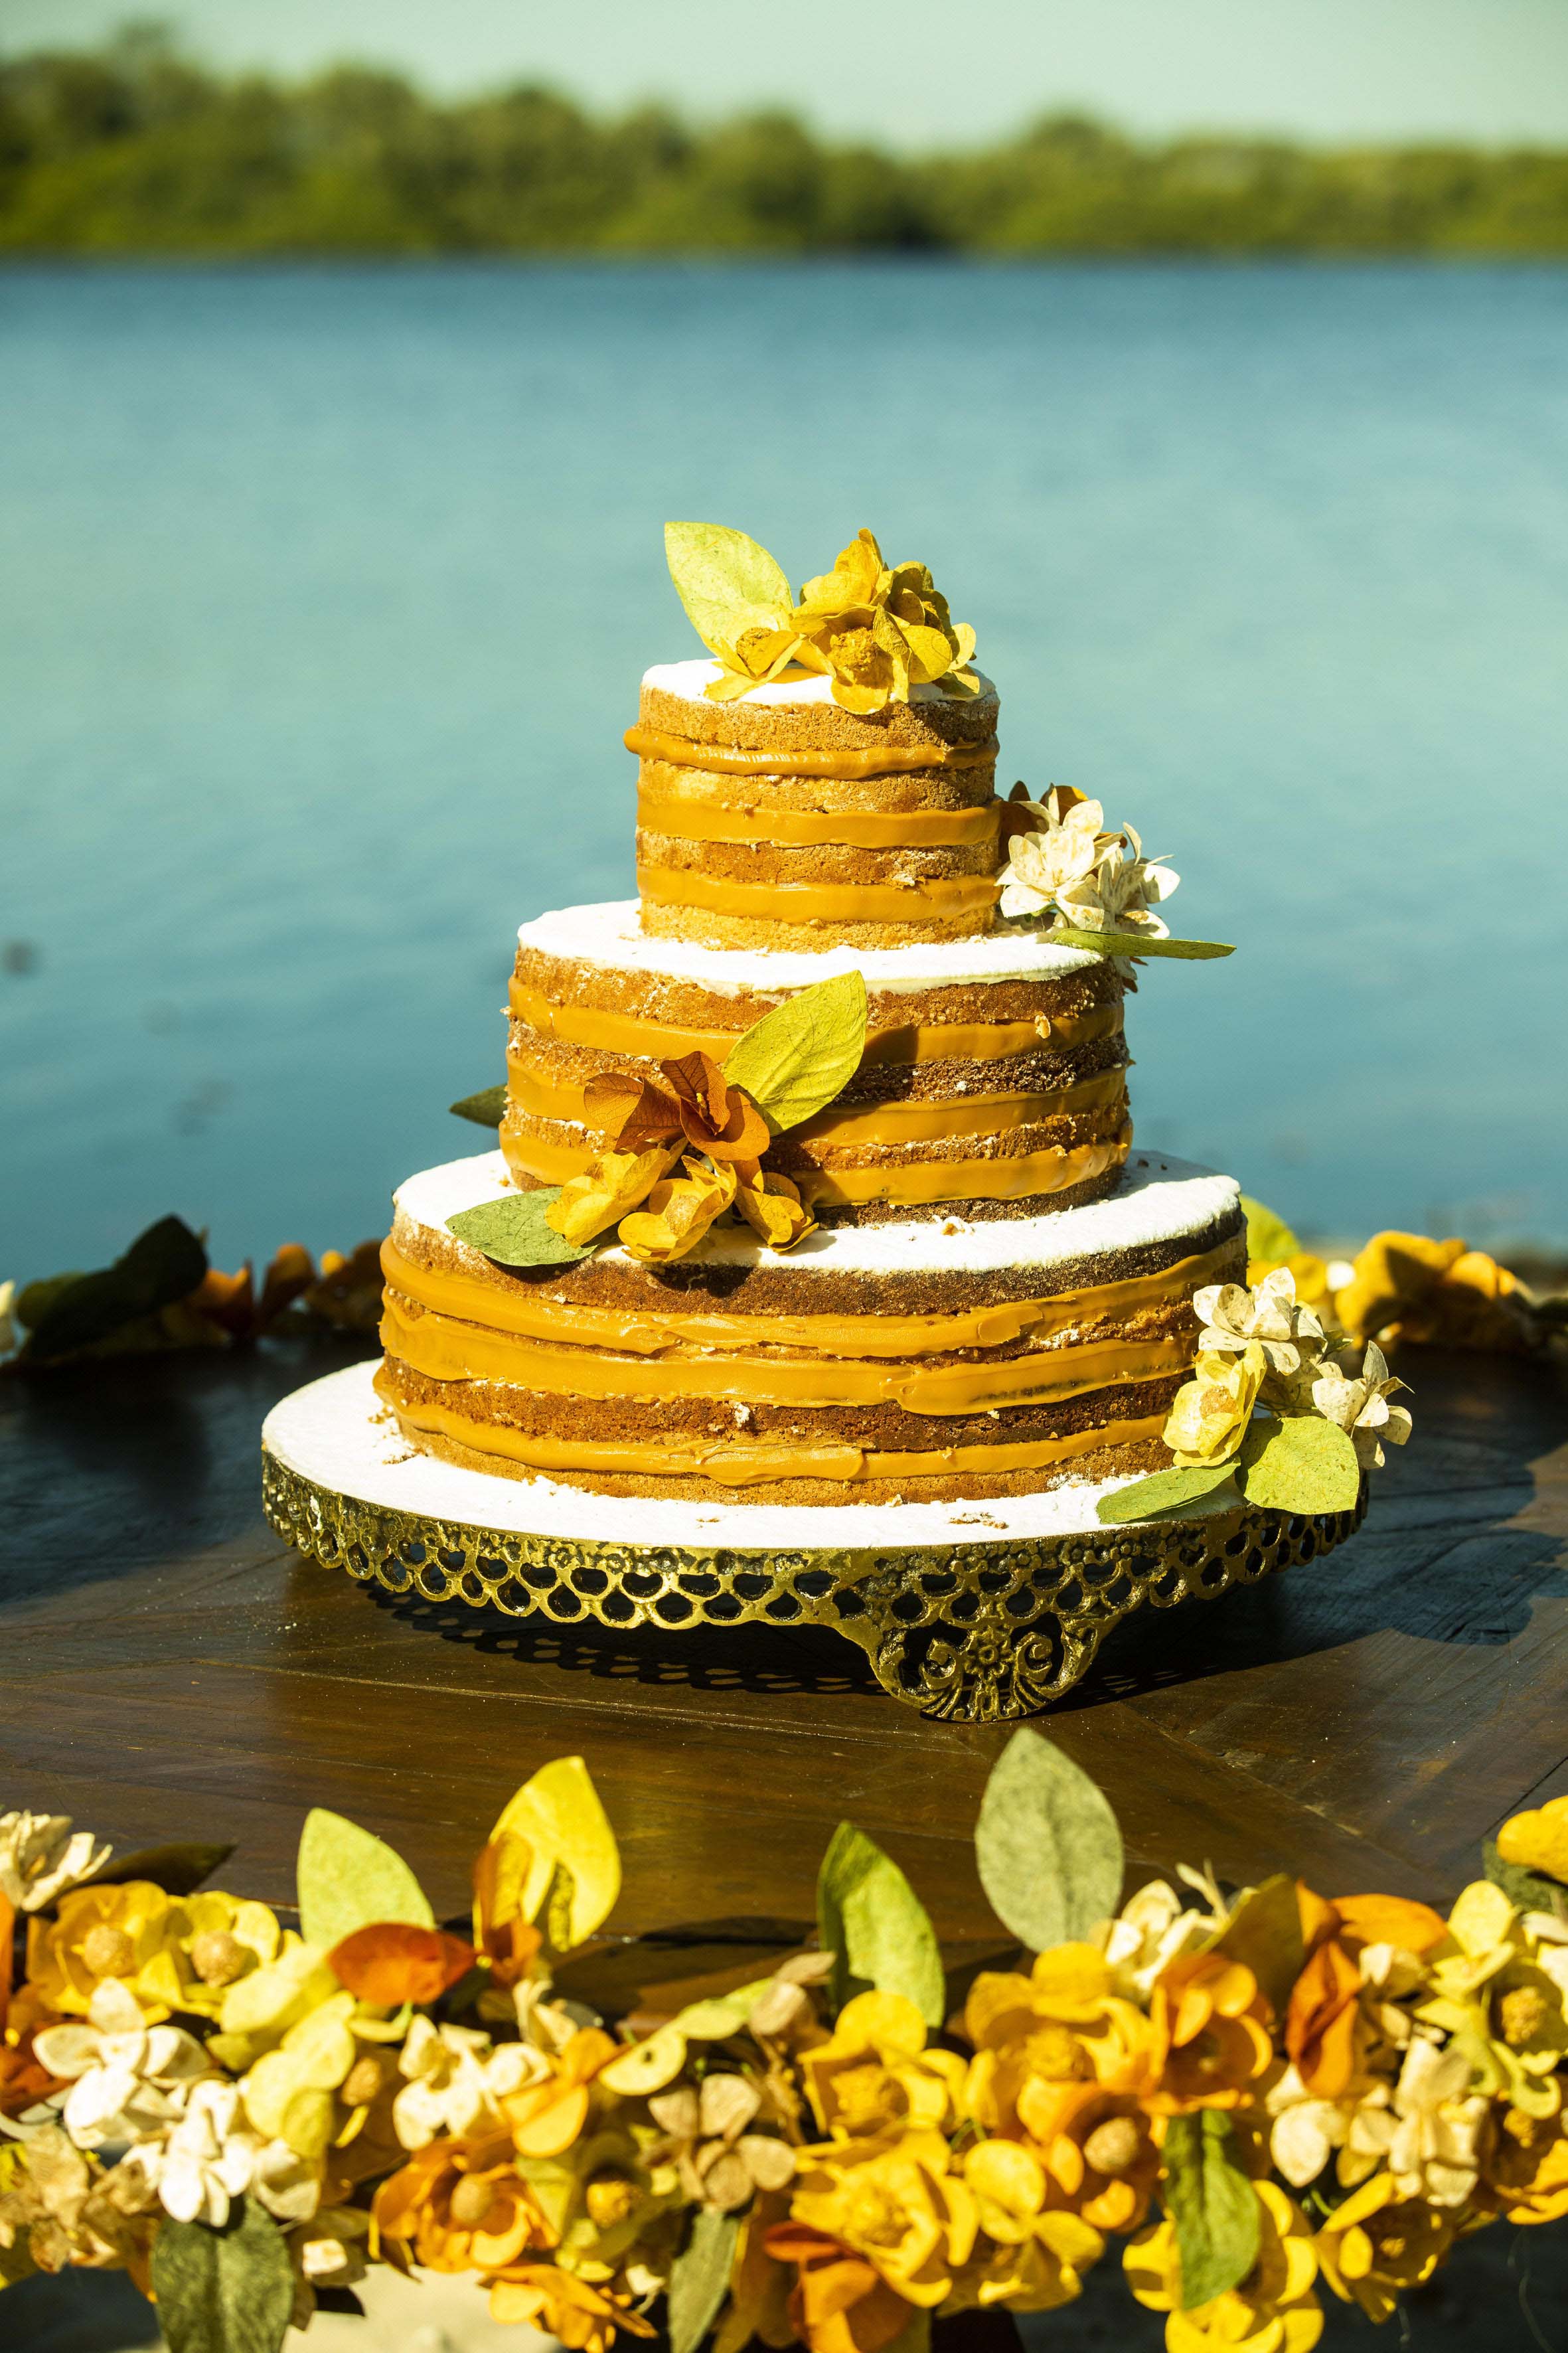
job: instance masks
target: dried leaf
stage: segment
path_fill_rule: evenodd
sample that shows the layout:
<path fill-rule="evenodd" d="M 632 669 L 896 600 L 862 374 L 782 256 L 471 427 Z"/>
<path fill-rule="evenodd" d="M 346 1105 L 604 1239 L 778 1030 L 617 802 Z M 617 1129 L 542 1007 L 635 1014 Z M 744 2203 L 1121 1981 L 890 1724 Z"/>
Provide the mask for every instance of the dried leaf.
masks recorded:
<path fill-rule="evenodd" d="M 1247 1222 L 1247 1245 L 1248 1260 L 1274 1262 L 1288 1261 L 1300 1254 L 1302 1246 L 1293 1230 L 1274 1212 L 1257 1200 L 1243 1195 L 1240 1202 Z"/>
<path fill-rule="evenodd" d="M 1211 1937 L 1204 1950 L 1220 1952 L 1250 1969 L 1279 2018 L 1283 2018 L 1292 1989 L 1305 1964 L 1305 1954 L 1297 1883 L 1289 1874 L 1276 1874 L 1244 1898 L 1225 1927 Z"/>
<path fill-rule="evenodd" d="M 507 1106 L 508 1090 L 503 1082 L 452 1103 L 449 1107 L 450 1113 L 488 1128 L 499 1129 Z"/>
<path fill-rule="evenodd" d="M 1258 2202 L 1251 2182 L 1236 2159 L 1230 2120 L 1220 2111 L 1207 2109 L 1170 2118 L 1163 2147 L 1163 2200 L 1175 2227 L 1181 2281 L 1181 2310 L 1191 2311 L 1239 2284 L 1257 2263 L 1259 2246 Z"/>
<path fill-rule="evenodd" d="M 646 2039 L 628 2047 L 601 2069 L 598 2080 L 617 2096 L 638 2097 L 657 2094 L 673 2083 L 687 2063 L 687 2037 L 674 2022 L 668 2022 Z"/>
<path fill-rule="evenodd" d="M 907 1995 L 931 2026 L 940 2025 L 945 2014 L 945 1979 L 939 1949 L 928 1916 L 900 1870 L 869 1838 L 847 1821 L 840 1823 L 822 1862 L 816 1891 L 821 1946 L 836 1957 L 828 1992 L 835 2011 L 858 1992 L 871 1989 Z"/>
<path fill-rule="evenodd" d="M 432 2003 L 464 1976 L 476 1961 L 475 1950 L 467 1941 L 440 1930 L 392 1922 L 377 1922 L 353 1931 L 330 1950 L 326 1959 L 342 1985 L 359 2000 L 384 2008 Z"/>
<path fill-rule="evenodd" d="M 361 1927 L 388 1922 L 434 1927 L 433 1912 L 411 1869 L 391 1847 L 353 1823 L 327 1810 L 317 1808 L 308 1813 L 301 1836 L 297 1864 L 298 1905 L 304 1941 L 327 1952 Z"/>
<path fill-rule="evenodd" d="M 739 2232 L 739 2217 L 703 2209 L 697 2211 L 687 2243 L 672 2265 L 668 2280 L 667 2326 L 670 2353 L 697 2353 L 713 2327 L 729 2292 Z"/>
<path fill-rule="evenodd" d="M 1239 1484 L 1247 1501 L 1257 1507 L 1308 1515 L 1342 1512 L 1353 1508 L 1358 1496 L 1361 1472 L 1354 1444 L 1346 1432 L 1317 1415 L 1300 1415 L 1276 1420 L 1256 1418 L 1249 1426 L 1240 1450 Z"/>
<path fill-rule="evenodd" d="M 999 1918 L 1030 1949 L 1039 1952 L 1058 1944 L 1088 1938 L 1117 1909 L 1125 1868 L 1121 1838 L 1114 1813 L 1098 1786 L 1054 1744 L 1032 1730 L 1021 1727 L 1011 1738 L 989 1776 L 975 1831 L 976 1860 L 983 1886 Z"/>
<path fill-rule="evenodd" d="M 724 1077 L 732 1084 L 745 1088 L 775 1133 L 798 1125 L 831 1103 L 858 1067 L 864 1051 L 868 1008 L 864 976 L 857 969 L 808 987 L 769 1012 L 743 1034 L 724 1061 Z"/>
<path fill-rule="evenodd" d="M 565 1863 L 573 1882 L 567 1946 L 552 1937 L 560 1951 L 584 1943 L 607 1918 L 618 1896 L 622 1877 L 615 1837 L 582 1757 L 569 1757 L 546 1764 L 509 1799 L 490 1834 L 492 1842 L 509 1833 L 527 1841 L 531 1852 L 521 1891 L 521 1908 L 525 1918 L 534 1920 L 544 1905 L 558 1866 Z"/>
<path fill-rule="evenodd" d="M 1089 950 L 1100 955 L 1190 960 L 1206 960 L 1226 956 L 1236 952 L 1233 944 L 1125 933 L 1084 930 L 1057 923 L 1045 935 L 1047 944 Z"/>
<path fill-rule="evenodd" d="M 1232 1484 L 1237 1468 L 1236 1457 L 1217 1464 L 1175 1466 L 1100 1498 L 1095 1508 L 1101 1524 L 1118 1525 L 1180 1514 L 1183 1509 Z"/>
<path fill-rule="evenodd" d="M 187 1297 L 201 1283 L 208 1267 L 204 1244 L 179 1218 L 171 1216 L 148 1228 L 110 1268 L 77 1277 L 52 1293 L 47 1304 L 29 1314 L 29 1300 L 25 1294 L 20 1310 L 30 1329 L 26 1353 L 30 1361 L 44 1361 L 69 1354 L 109 1337 L 126 1325 Z"/>
<path fill-rule="evenodd" d="M 1503 1890 L 1512 1903 L 1523 1910 L 1533 1910 L 1568 1917 L 1568 1887 L 1542 1873 L 1502 1859 L 1495 1841 L 1489 1839 L 1483 1843 L 1482 1857 L 1485 1876 Z"/>
<path fill-rule="evenodd" d="M 258 2200 L 248 2197 L 236 2200 L 226 2223 L 219 2230 L 200 2222 L 162 2220 L 152 2251 L 152 2281 L 161 2331 L 171 2353 L 279 2353 L 289 2325 L 294 2301 L 294 2273 L 284 2234 Z"/>
<path fill-rule="evenodd" d="M 81 1884 L 100 1885 L 119 1884 L 132 1881 L 149 1882 L 178 1898 L 194 1893 L 235 1851 L 232 1843 L 174 1842 L 174 1843 L 113 1854 Z"/>
<path fill-rule="evenodd" d="M 745 629 L 778 630 L 788 628 L 792 600 L 789 581 L 773 556 L 745 533 L 727 527 L 695 522 L 671 522 L 665 524 L 665 546 L 669 571 L 680 600 L 700 638 L 715 652 L 733 647 Z"/>
<path fill-rule="evenodd" d="M 569 1242 L 545 1221 L 563 1188 L 545 1187 L 525 1193 L 514 1193 L 460 1213 L 447 1220 L 447 1230 L 498 1263 L 510 1267 L 573 1263 L 590 1254 L 593 1245 Z"/>

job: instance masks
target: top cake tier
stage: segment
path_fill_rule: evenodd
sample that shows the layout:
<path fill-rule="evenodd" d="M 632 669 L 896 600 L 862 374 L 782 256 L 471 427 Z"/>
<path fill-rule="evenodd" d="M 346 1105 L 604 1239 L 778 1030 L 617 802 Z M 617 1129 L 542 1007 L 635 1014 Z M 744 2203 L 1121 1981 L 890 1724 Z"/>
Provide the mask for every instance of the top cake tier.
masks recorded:
<path fill-rule="evenodd" d="M 966 701 L 927 685 L 868 715 L 847 711 L 833 701 L 829 678 L 811 675 L 757 686 L 738 700 L 713 702 L 703 691 L 721 673 L 716 661 L 700 659 L 650 669 L 642 681 L 638 724 L 626 738 L 639 760 L 637 868 L 644 931 L 710 946 L 826 952 L 838 946 L 883 948 L 981 934 L 993 929 L 1003 808 L 994 793 L 998 698 L 988 680 Z"/>

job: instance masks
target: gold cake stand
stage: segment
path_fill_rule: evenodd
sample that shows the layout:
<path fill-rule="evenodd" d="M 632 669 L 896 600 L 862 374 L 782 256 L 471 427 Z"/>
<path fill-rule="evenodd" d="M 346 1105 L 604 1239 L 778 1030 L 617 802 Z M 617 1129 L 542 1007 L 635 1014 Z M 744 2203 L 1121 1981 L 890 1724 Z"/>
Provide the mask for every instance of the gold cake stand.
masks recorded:
<path fill-rule="evenodd" d="M 1029 1716 L 1056 1702 L 1085 1675 L 1109 1630 L 1136 1610 L 1209 1599 L 1321 1556 L 1355 1532 L 1365 1512 L 1365 1482 L 1354 1510 L 1310 1518 L 1245 1508 L 1162 1523 L 1105 1527 L 1093 1518 L 1093 1489 L 991 1503 L 816 1508 L 655 1504 L 489 1476 L 411 1453 L 370 1387 L 374 1367 L 362 1364 L 309 1385 L 274 1409 L 263 1430 L 264 1508 L 272 1528 L 308 1557 L 398 1596 L 461 1602 L 570 1627 L 592 1620 L 616 1630 L 652 1626 L 674 1636 L 701 1627 L 825 1625 L 860 1647 L 885 1692 L 927 1715 L 976 1724 Z M 853 1508 L 856 1542 L 820 1541 L 842 1531 Z"/>

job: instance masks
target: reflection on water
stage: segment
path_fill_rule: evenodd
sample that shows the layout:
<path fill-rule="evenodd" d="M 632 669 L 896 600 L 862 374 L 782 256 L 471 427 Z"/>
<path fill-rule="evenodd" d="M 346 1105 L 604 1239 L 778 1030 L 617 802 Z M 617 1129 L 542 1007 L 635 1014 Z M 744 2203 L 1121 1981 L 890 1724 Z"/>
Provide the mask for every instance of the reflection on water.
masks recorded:
<path fill-rule="evenodd" d="M 377 1229 L 397 1176 L 482 1141 L 443 1107 L 499 1074 L 511 929 L 549 904 L 629 892 L 633 767 L 619 744 L 644 664 L 691 649 L 662 568 L 658 526 L 672 513 L 740 522 L 804 576 L 866 521 L 893 554 L 929 558 L 1004 690 L 1004 776 L 1089 787 L 1184 872 L 1176 928 L 1242 944 L 1226 965 L 1151 968 L 1130 1018 L 1142 1139 L 1217 1161 L 1307 1225 L 1342 1233 L 1374 1221 L 1568 1239 L 1568 1110 L 1553 1073 L 1568 953 L 1563 923 L 1568 275 L 1546 270 L 1061 269 L 887 265 L 866 268 L 16 272 L 0 279 L 1 474 L 10 557 L 1 582 L 0 1274 L 99 1261 L 168 1208 L 208 1227 L 224 1260 L 291 1238 L 342 1245 Z"/>

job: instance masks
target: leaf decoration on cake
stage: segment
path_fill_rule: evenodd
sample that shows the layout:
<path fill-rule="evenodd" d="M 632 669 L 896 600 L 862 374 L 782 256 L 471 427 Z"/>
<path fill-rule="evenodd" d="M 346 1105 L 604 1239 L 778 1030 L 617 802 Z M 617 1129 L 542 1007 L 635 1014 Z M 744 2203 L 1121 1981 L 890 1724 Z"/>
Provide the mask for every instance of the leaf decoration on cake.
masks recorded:
<path fill-rule="evenodd" d="M 774 1133 L 799 1125 L 829 1105 L 860 1066 L 868 1020 L 865 976 L 857 969 L 803 990 L 766 1014 L 743 1035 L 724 1060 L 724 1077 L 752 1096 Z"/>
<path fill-rule="evenodd" d="M 499 1129 L 507 1106 L 508 1090 L 503 1082 L 449 1104 L 449 1112 L 454 1115 L 491 1129 Z"/>
<path fill-rule="evenodd" d="M 458 1214 L 447 1221 L 447 1230 L 500 1264 L 514 1267 L 573 1263 L 588 1255 L 594 1245 L 571 1243 L 545 1221 L 549 1211 L 559 1198 L 562 1187 L 546 1187 L 524 1193 L 511 1193 Z"/>
<path fill-rule="evenodd" d="M 1074 926 L 1056 924 L 1044 936 L 1047 944 L 1088 950 L 1100 955 L 1188 960 L 1212 960 L 1236 953 L 1234 944 L 1126 933 L 1084 931 Z"/>
<path fill-rule="evenodd" d="M 743 533 L 723 526 L 693 522 L 674 522 L 665 524 L 666 554 L 672 579 L 693 627 L 726 673 L 706 690 L 710 700 L 731 700 L 782 674 L 795 658 L 803 640 L 791 617 L 793 600 L 788 579 L 771 554 Z"/>
<path fill-rule="evenodd" d="M 1331 1514 L 1352 1509 L 1359 1493 L 1361 1468 L 1354 1445 L 1348 1434 L 1332 1422 L 1315 1414 L 1302 1414 L 1273 1421 L 1255 1418 L 1244 1438 L 1239 1455 L 1239 1483 L 1248 1502 L 1258 1507 L 1307 1514 Z"/>
<path fill-rule="evenodd" d="M 1247 1222 L 1247 1243 L 1248 1262 L 1260 1261 L 1271 1264 L 1287 1262 L 1301 1253 L 1302 1246 L 1297 1235 L 1279 1215 L 1256 1199 L 1242 1194 L 1239 1204 Z"/>
<path fill-rule="evenodd" d="M 1233 1483 L 1237 1466 L 1236 1458 L 1212 1465 L 1178 1465 L 1099 1498 L 1096 1515 L 1103 1525 L 1118 1525 L 1146 1521 L 1165 1514 L 1172 1515 Z"/>

